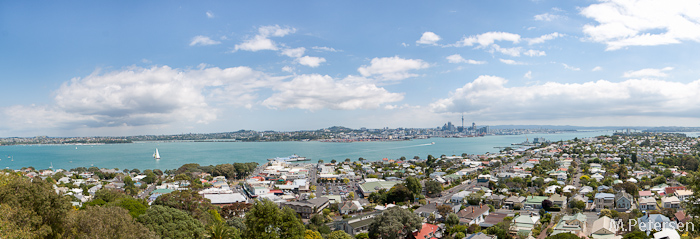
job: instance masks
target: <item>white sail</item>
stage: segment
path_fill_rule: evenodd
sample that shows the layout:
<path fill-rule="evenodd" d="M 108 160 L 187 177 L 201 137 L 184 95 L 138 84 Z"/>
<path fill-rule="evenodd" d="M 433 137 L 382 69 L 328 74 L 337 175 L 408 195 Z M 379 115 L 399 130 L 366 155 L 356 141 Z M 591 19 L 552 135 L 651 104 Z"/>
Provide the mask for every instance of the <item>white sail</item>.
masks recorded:
<path fill-rule="evenodd" d="M 160 157 L 157 147 L 153 156 L 155 159 L 160 159 Z"/>

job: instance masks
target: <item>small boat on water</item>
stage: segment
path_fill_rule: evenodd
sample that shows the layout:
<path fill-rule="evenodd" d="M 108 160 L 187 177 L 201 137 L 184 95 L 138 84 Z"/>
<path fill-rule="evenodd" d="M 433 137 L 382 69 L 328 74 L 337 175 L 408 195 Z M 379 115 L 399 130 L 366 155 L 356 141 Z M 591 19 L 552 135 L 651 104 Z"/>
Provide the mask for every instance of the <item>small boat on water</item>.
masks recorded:
<path fill-rule="evenodd" d="M 159 160 L 161 158 L 159 152 L 157 148 L 156 148 L 154 153 L 153 155 L 154 159 Z"/>

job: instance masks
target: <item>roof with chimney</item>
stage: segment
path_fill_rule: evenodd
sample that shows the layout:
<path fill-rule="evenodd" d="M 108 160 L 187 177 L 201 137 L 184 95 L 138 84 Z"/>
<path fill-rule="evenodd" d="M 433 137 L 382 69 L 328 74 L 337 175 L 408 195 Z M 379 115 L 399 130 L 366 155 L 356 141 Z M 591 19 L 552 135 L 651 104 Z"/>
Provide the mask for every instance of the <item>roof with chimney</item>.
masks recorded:
<path fill-rule="evenodd" d="M 481 205 L 477 206 L 470 206 L 458 212 L 457 215 L 461 218 L 470 219 L 474 219 L 484 214 L 490 210 L 490 207 L 489 207 L 485 205 Z"/>

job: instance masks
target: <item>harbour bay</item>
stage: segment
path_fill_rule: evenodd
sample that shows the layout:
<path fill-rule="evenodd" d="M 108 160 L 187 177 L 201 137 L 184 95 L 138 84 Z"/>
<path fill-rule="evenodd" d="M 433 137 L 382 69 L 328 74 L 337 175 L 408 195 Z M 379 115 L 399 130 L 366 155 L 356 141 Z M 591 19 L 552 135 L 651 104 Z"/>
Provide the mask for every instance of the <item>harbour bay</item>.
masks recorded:
<path fill-rule="evenodd" d="M 342 143 L 286 141 L 280 142 L 184 142 L 180 141 L 168 142 L 145 141 L 125 144 L 77 145 L 20 145 L 0 147 L 0 168 L 18 169 L 31 166 L 42 170 L 50 167 L 67 169 L 93 166 L 104 168 L 133 169 L 173 169 L 188 163 L 197 163 L 201 165 L 211 165 L 240 162 L 251 162 L 264 163 L 269 158 L 288 156 L 294 154 L 309 158 L 315 163 L 320 159 L 328 162 L 334 159 L 340 161 L 349 158 L 354 161 L 361 157 L 370 160 L 379 160 L 383 158 L 397 159 L 402 156 L 409 158 L 416 156 L 423 158 L 430 154 L 434 156 L 446 155 L 479 154 L 498 151 L 497 147 L 508 147 L 512 144 L 539 137 L 552 141 L 566 140 L 612 134 L 612 131 L 580 131 L 554 134 L 503 135 L 468 138 L 434 138 L 405 141 L 385 141 Z M 156 147 L 160 151 L 161 160 L 154 160 L 152 156 Z"/>

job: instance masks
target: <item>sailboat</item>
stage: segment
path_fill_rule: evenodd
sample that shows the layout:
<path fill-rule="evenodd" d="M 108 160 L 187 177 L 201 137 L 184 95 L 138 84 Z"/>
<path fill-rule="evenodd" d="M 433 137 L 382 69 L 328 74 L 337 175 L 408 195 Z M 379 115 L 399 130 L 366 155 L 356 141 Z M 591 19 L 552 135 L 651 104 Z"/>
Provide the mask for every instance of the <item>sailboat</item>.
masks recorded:
<path fill-rule="evenodd" d="M 160 156 L 157 148 L 156 148 L 154 153 L 153 155 L 154 159 L 159 160 L 160 158 Z"/>

